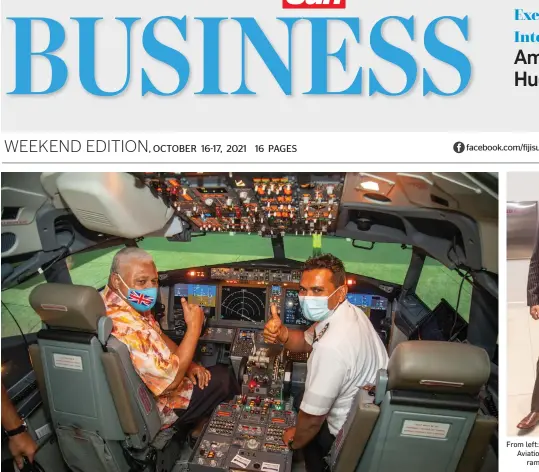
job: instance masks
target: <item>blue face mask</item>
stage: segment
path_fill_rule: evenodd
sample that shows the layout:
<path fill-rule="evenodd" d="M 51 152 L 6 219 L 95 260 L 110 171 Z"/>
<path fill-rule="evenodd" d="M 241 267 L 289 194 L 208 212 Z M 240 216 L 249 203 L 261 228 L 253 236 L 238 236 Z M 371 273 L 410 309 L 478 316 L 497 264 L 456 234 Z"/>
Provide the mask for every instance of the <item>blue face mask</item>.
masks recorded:
<path fill-rule="evenodd" d="M 127 298 L 123 297 L 127 302 L 131 306 L 138 312 L 144 312 L 149 310 L 153 308 L 156 302 L 157 298 L 157 288 L 150 288 L 137 290 L 131 288 L 127 285 L 119 274 L 117 274 L 122 283 L 126 286 L 128 290 L 127 294 Z"/>
<path fill-rule="evenodd" d="M 338 287 L 333 293 L 326 297 L 312 296 L 299 296 L 299 301 L 304 317 L 311 321 L 317 322 L 325 320 L 334 313 L 337 307 L 332 310 L 329 309 L 328 304 L 329 298 L 341 287 Z"/>

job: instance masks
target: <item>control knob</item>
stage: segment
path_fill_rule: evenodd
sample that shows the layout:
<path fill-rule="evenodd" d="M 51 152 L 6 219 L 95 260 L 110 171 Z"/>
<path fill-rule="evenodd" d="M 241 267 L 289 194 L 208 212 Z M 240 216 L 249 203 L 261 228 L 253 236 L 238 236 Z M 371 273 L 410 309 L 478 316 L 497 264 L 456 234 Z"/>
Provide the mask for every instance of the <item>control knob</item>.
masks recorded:
<path fill-rule="evenodd" d="M 259 443 L 254 439 L 249 439 L 246 444 L 249 449 L 255 449 L 257 448 Z"/>

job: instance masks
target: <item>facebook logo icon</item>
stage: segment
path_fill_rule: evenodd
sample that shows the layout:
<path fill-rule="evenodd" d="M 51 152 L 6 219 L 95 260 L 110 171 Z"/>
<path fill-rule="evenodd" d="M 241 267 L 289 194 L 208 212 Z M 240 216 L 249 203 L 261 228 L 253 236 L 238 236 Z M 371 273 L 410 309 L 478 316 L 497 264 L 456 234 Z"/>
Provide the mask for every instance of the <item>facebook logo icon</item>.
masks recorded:
<path fill-rule="evenodd" d="M 465 147 L 464 143 L 460 142 L 456 142 L 453 147 L 453 148 L 456 153 L 460 153 L 464 152 L 465 148 Z"/>

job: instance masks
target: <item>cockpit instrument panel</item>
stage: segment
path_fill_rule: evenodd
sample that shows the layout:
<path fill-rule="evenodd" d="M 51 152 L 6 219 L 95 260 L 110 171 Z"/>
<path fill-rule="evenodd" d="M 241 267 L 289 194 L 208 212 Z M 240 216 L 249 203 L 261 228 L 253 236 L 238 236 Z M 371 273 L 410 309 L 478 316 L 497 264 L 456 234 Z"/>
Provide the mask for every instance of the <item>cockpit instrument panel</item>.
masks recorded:
<path fill-rule="evenodd" d="M 284 316 L 283 320 L 285 324 L 299 326 L 309 326 L 313 323 L 306 319 L 303 315 L 299 301 L 299 291 L 294 289 L 287 289 L 284 304 Z M 348 293 L 347 298 L 350 303 L 362 309 L 368 317 L 372 311 L 377 311 L 385 314 L 388 306 L 388 301 L 386 298 L 374 295 L 359 293 Z"/>
<path fill-rule="evenodd" d="M 288 325 L 305 326 L 309 326 L 313 323 L 306 319 L 303 315 L 299 302 L 299 291 L 294 289 L 287 289 L 286 292 L 284 306 L 284 323 Z"/>
<path fill-rule="evenodd" d="M 267 292 L 266 288 L 252 287 L 222 286 L 221 313 L 221 319 L 226 320 L 245 321 L 253 323 L 264 323 L 266 316 L 266 296 Z"/>
<path fill-rule="evenodd" d="M 181 299 L 185 298 L 189 304 L 195 304 L 200 306 L 208 318 L 212 318 L 215 317 L 217 302 L 217 285 L 212 285 L 181 283 L 174 285 L 174 303 L 173 305 L 176 310 L 181 309 Z"/>
<path fill-rule="evenodd" d="M 238 232 L 268 236 L 291 234 L 302 235 L 335 233 L 345 175 L 344 173 L 328 174 L 313 174 L 307 173 L 279 175 L 275 174 L 241 174 L 241 179 L 227 174 L 168 174 L 145 174 L 144 179 L 146 185 L 169 205 L 175 208 L 201 231 L 212 232 Z"/>
<path fill-rule="evenodd" d="M 185 298 L 190 304 L 194 304 L 206 307 L 215 307 L 216 303 L 217 287 L 214 285 L 190 284 L 176 284 L 174 290 L 174 296 L 177 298 Z"/>
<path fill-rule="evenodd" d="M 299 301 L 301 273 L 301 261 L 283 259 L 274 261 L 261 260 L 233 263 L 210 267 L 197 267 L 169 271 L 163 279 L 169 282 L 169 290 L 167 326 L 174 326 L 175 334 L 180 337 L 184 335 L 186 328 L 180 298 L 185 298 L 189 303 L 201 306 L 206 318 L 206 338 L 223 342 L 233 336 L 228 330 L 233 328 L 262 329 L 264 325 L 271 317 L 271 307 L 275 306 L 282 322 L 290 328 L 306 329 L 313 324 L 303 316 Z M 391 304 L 383 294 L 384 290 L 354 274 L 347 274 L 347 283 L 349 288 L 348 301 L 357 306 L 370 318 L 373 325 L 377 326 L 389 317 Z"/>
<path fill-rule="evenodd" d="M 388 302 L 387 298 L 379 296 L 372 295 L 359 293 L 349 293 L 347 297 L 349 302 L 354 305 L 360 308 L 364 311 L 367 316 L 370 316 L 371 311 L 386 312 L 388 306 Z"/>
<path fill-rule="evenodd" d="M 288 282 L 299 283 L 301 276 L 301 270 L 282 270 L 274 269 L 270 270 L 241 268 L 211 268 L 211 279 L 245 282 Z"/>

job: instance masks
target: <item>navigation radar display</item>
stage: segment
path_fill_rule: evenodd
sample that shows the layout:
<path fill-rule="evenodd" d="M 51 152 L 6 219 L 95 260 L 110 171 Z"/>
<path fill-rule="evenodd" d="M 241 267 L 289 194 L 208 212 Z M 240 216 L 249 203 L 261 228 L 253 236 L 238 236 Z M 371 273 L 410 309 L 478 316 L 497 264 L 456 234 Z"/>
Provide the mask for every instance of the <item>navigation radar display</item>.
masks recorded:
<path fill-rule="evenodd" d="M 224 320 L 229 320 L 246 321 L 256 323 L 263 323 L 265 320 L 265 312 L 266 292 L 266 288 L 258 288 L 225 286 L 222 288 L 221 317 Z"/>
<path fill-rule="evenodd" d="M 180 303 L 180 298 L 183 297 L 187 299 L 188 303 L 198 305 L 202 307 L 210 307 L 214 308 L 216 305 L 216 299 L 217 287 L 213 285 L 187 284 L 176 284 L 174 288 L 174 295 L 176 299 L 176 304 Z"/>

